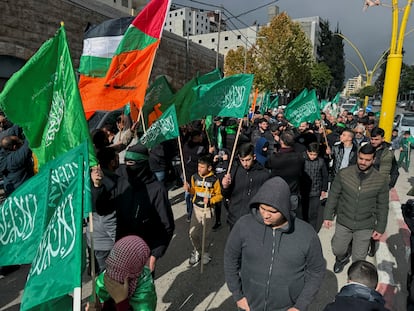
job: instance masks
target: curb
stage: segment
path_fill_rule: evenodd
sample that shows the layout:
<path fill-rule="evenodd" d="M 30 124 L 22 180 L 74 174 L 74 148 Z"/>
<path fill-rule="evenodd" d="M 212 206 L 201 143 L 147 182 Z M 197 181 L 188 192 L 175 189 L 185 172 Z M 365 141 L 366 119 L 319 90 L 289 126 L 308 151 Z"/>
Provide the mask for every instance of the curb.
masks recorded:
<path fill-rule="evenodd" d="M 397 302 L 397 293 L 405 291 L 405 285 L 396 281 L 394 277 L 394 269 L 400 269 L 397 264 L 395 256 L 391 252 L 387 243 L 388 239 L 392 232 L 392 227 L 397 228 L 396 232 L 400 234 L 402 244 L 405 248 L 405 259 L 407 263 L 409 261 L 410 247 L 410 231 L 405 223 L 402 215 L 400 198 L 395 188 L 391 188 L 390 193 L 389 215 L 388 220 L 387 229 L 381 238 L 379 243 L 379 247 L 376 253 L 375 257 L 377 264 L 379 279 L 377 290 L 382 294 L 386 302 L 386 307 L 392 310 L 398 310 Z M 400 301 L 398 305 L 402 305 Z"/>

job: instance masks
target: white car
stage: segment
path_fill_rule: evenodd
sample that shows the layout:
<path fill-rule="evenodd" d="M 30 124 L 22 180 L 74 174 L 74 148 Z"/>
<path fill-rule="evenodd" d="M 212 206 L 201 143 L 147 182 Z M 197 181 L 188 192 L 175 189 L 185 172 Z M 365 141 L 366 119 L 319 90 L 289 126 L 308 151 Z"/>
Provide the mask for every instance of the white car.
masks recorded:
<path fill-rule="evenodd" d="M 414 113 L 403 113 L 405 114 L 401 114 L 399 120 L 397 120 L 396 125 L 396 129 L 398 130 L 398 134 L 399 136 L 403 134 L 406 131 L 410 131 L 412 137 L 413 135 L 414 137 Z"/>

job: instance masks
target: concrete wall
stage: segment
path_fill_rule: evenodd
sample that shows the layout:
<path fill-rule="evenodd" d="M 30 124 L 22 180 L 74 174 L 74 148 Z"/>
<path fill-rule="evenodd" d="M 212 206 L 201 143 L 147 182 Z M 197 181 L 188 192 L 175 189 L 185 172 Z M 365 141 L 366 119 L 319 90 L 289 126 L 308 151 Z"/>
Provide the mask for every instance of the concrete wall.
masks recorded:
<path fill-rule="evenodd" d="M 0 23 L 0 56 L 13 56 L 27 61 L 47 39 L 53 36 L 60 25 L 60 21 L 64 21 L 74 65 L 77 69 L 82 50 L 83 38 L 83 33 L 88 23 L 96 24 L 110 18 L 125 16 L 125 14 L 110 7 L 91 0 L 0 0 L 0 7 L 1 16 Z M 162 74 L 170 76 L 174 87 L 179 88 L 198 72 L 203 73 L 210 71 L 215 68 L 216 53 L 197 44 L 191 43 L 187 49 L 187 39 L 165 32 L 155 60 L 151 80 Z M 222 68 L 224 63 L 221 56 L 220 63 Z"/>

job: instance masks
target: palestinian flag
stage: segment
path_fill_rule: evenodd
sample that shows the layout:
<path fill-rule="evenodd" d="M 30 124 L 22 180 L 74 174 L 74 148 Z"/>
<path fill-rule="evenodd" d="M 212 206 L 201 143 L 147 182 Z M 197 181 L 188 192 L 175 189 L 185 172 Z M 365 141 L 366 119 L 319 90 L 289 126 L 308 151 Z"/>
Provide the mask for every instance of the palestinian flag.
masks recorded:
<path fill-rule="evenodd" d="M 85 112 L 88 118 L 95 110 L 114 110 L 122 107 L 129 103 L 135 104 L 138 108 L 142 107 L 156 51 L 159 45 L 167 13 L 172 0 L 151 0 L 132 22 L 126 18 L 107 21 L 88 30 L 85 36 L 83 53 L 79 70 L 81 74 L 79 87 Z"/>

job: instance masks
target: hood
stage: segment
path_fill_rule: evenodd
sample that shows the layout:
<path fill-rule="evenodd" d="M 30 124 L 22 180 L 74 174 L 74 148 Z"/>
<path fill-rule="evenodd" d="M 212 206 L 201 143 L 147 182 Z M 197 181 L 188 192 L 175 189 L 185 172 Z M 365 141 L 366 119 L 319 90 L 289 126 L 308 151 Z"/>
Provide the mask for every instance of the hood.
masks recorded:
<path fill-rule="evenodd" d="M 376 291 L 375 290 L 363 285 L 356 283 L 349 283 L 343 287 L 338 295 L 338 296 L 347 297 L 351 297 L 360 298 L 368 301 L 373 302 L 379 303 L 383 305 L 385 304 L 385 301 L 382 295 Z"/>
<path fill-rule="evenodd" d="M 289 228 L 293 227 L 292 226 L 293 215 L 292 215 L 290 199 L 290 190 L 288 184 L 280 177 L 273 177 L 265 182 L 260 188 L 256 194 L 251 200 L 249 205 L 252 211 L 256 218 L 259 222 L 263 223 L 263 221 L 258 208 L 260 204 L 265 204 L 271 206 L 275 208 L 287 219 L 289 224 Z"/>

